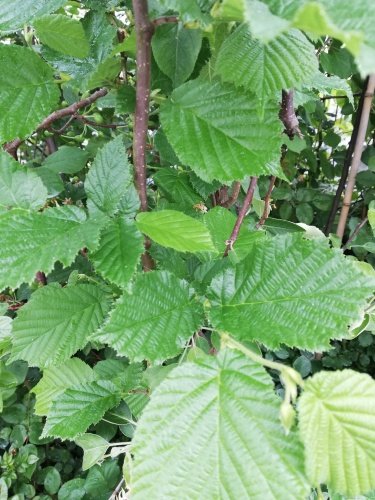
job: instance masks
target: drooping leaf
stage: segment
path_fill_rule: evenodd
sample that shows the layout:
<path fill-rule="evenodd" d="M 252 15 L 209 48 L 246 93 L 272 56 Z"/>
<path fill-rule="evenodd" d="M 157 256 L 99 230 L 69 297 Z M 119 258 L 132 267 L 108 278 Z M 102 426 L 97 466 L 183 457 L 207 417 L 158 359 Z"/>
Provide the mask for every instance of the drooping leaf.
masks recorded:
<path fill-rule="evenodd" d="M 294 29 L 280 35 L 269 43 L 265 44 L 253 38 L 247 24 L 242 24 L 233 34 L 224 41 L 217 58 L 215 70 L 221 77 L 225 81 L 233 83 L 237 86 L 242 86 L 247 90 L 255 93 L 263 99 L 269 96 L 279 97 L 275 94 L 282 89 L 287 89 L 298 86 L 302 83 L 309 80 L 318 70 L 318 61 L 314 51 L 314 47 L 300 31 Z"/>
<path fill-rule="evenodd" d="M 22 139 L 33 132 L 36 127 L 49 113 L 57 104 L 59 97 L 59 89 L 53 79 L 53 70 L 32 50 L 28 48 L 14 45 L 8 45 L 0 44 L 0 51 L 0 98 L 0 143 L 6 142 L 18 137 Z"/>
<path fill-rule="evenodd" d="M 39 18 L 33 23 L 38 37 L 42 43 L 61 53 L 80 58 L 87 57 L 89 50 L 89 45 L 82 24 L 77 20 L 64 15 L 59 14 L 57 15 L 47 15 Z"/>
<path fill-rule="evenodd" d="M 118 208 L 119 202 L 124 195 L 131 180 L 130 168 L 122 138 L 122 136 L 118 136 L 117 138 L 107 143 L 98 153 L 86 179 L 85 186 L 89 202 L 89 207 L 94 214 L 98 209 L 108 215 L 113 215 Z"/>
<path fill-rule="evenodd" d="M 375 275 L 373 271 L 365 273 L 359 264 L 345 258 L 339 250 L 330 249 L 326 241 L 316 240 L 305 240 L 303 236 L 296 233 L 284 235 L 254 246 L 248 256 L 234 268 L 225 269 L 213 279 L 209 293 L 212 303 L 210 314 L 213 325 L 219 330 L 226 331 L 241 340 L 258 340 L 270 348 L 276 348 L 282 343 L 290 346 L 319 351 L 329 348 L 331 338 L 342 338 L 347 334 L 348 326 L 361 319 L 365 307 L 375 288 Z M 350 285 L 350 295 L 346 292 Z"/>
<path fill-rule="evenodd" d="M 102 380 L 78 385 L 73 388 L 68 389 L 55 400 L 48 414 L 42 437 L 53 436 L 63 439 L 74 439 L 85 432 L 90 425 L 98 422 L 107 410 L 117 405 L 120 400 L 120 395 L 118 387 L 109 380 Z"/>
<path fill-rule="evenodd" d="M 163 246 L 169 247 L 182 252 L 189 252 L 212 251 L 215 249 L 208 231 L 202 223 L 188 216 L 181 212 L 173 210 L 162 210 L 162 211 L 147 213 L 139 213 L 136 220 L 138 228 L 156 242 Z"/>
<path fill-rule="evenodd" d="M 42 379 L 38 383 L 32 390 L 36 396 L 36 401 L 34 410 L 36 415 L 47 415 L 51 407 L 54 400 L 67 389 L 84 382 L 90 382 L 94 380 L 94 372 L 91 367 L 78 358 L 72 358 L 66 360 L 63 364 L 56 367 L 52 366 L 44 370 Z"/>
<path fill-rule="evenodd" d="M 106 313 L 109 309 L 109 297 L 101 288 L 90 284 L 82 284 L 74 286 L 69 286 L 65 288 L 59 288 L 54 286 L 44 287 L 35 292 L 28 303 L 21 309 L 13 325 L 13 340 L 11 360 L 22 359 L 28 361 L 30 366 L 37 366 L 42 367 L 61 364 L 86 345 L 91 334 L 95 332 L 103 320 Z"/>
<path fill-rule="evenodd" d="M 258 114 L 259 100 L 252 95 L 217 82 L 213 83 L 192 81 L 181 86 L 173 92 L 172 96 L 162 108 L 160 114 L 162 125 L 168 139 L 182 162 L 189 165 L 203 179 L 209 182 L 215 179 L 225 181 L 241 180 L 248 175 L 274 174 L 280 176 L 280 168 L 267 164 L 278 157 L 281 141 L 282 124 L 274 119 L 278 112 L 277 104 L 271 101 L 265 103 L 263 120 Z"/>
<path fill-rule="evenodd" d="M 333 372 L 320 372 L 306 382 L 299 404 L 300 434 L 306 450 L 305 456 L 306 472 L 313 485 L 326 484 L 334 491 L 352 497 L 366 493 L 375 488 L 375 478 L 373 472 L 375 468 L 375 381 L 366 374 L 357 373 L 351 370 Z"/>
<path fill-rule="evenodd" d="M 99 239 L 99 232 L 105 222 L 105 218 L 98 218 L 87 219 L 84 211 L 76 206 L 61 206 L 63 207 L 50 208 L 41 213 L 29 213 L 23 210 L 15 209 L 0 215 L 0 233 L 8 236 L 2 240 L 0 248 L 0 289 L 7 287 L 15 288 L 23 282 L 29 283 L 33 281 L 36 271 L 42 271 L 47 274 L 51 271 L 55 262 L 59 261 L 65 266 L 70 265 L 80 249 L 87 248 L 95 250 Z"/>
<path fill-rule="evenodd" d="M 38 209 L 44 205 L 48 195 L 47 190 L 40 178 L 36 173 L 23 167 L 4 151 L 0 151 L 0 211 L 7 210 L 11 208 Z"/>
<path fill-rule="evenodd" d="M 145 498 L 187 498 L 191 499 L 214 498 L 250 498 L 255 500 L 269 498 L 281 498 L 288 500 L 305 497 L 309 489 L 304 478 L 302 466 L 302 450 L 295 433 L 285 436 L 278 418 L 279 399 L 274 394 L 272 381 L 263 368 L 236 352 L 225 350 L 216 357 L 207 357 L 194 363 L 188 362 L 173 370 L 154 391 L 137 427 L 132 447 L 135 457 L 132 470 L 130 486 L 134 500 Z"/>
<path fill-rule="evenodd" d="M 105 278 L 121 287 L 125 286 L 134 274 L 144 249 L 142 234 L 138 231 L 133 221 L 121 218 L 110 221 L 102 231 L 98 249 L 91 257 L 97 271 Z"/>
<path fill-rule="evenodd" d="M 173 87 L 177 87 L 186 81 L 192 72 L 194 68 L 202 43 L 202 35 L 200 30 L 194 29 L 187 29 L 180 23 L 168 23 L 158 27 L 152 39 L 152 48 L 155 59 L 159 67 L 172 81 Z"/>
<path fill-rule="evenodd" d="M 68 146 L 64 145 L 59 147 L 57 151 L 47 157 L 43 163 L 43 167 L 47 168 L 52 171 L 56 173 L 62 173 L 73 174 L 78 172 L 83 169 L 86 164 L 88 155 L 86 151 L 76 147 Z"/>
<path fill-rule="evenodd" d="M 10 2 L 7 0 L 0 0 L 0 31 L 5 32 L 13 32 L 17 30 L 34 19 L 54 11 L 65 5 L 66 0 L 44 0 L 35 2 L 35 0 L 13 0 Z"/>
<path fill-rule="evenodd" d="M 98 462 L 102 461 L 110 443 L 99 435 L 88 433 L 81 436 L 75 440 L 76 444 L 82 448 L 84 453 L 82 466 L 82 470 L 87 470 Z"/>
<path fill-rule="evenodd" d="M 112 312 L 108 322 L 103 328 L 99 336 L 100 340 L 109 344 L 120 354 L 129 357 L 133 362 L 147 359 L 153 362 L 159 362 L 177 355 L 186 342 L 194 333 L 202 320 L 202 307 L 193 297 L 188 284 L 165 271 L 156 271 L 137 276 L 138 277 L 131 292 L 125 292 Z"/>

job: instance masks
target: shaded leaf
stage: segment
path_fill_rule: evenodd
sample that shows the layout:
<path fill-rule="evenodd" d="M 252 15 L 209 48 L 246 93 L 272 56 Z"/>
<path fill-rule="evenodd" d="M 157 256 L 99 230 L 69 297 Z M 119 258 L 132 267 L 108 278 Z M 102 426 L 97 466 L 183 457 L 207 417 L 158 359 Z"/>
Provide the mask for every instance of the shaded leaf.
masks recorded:
<path fill-rule="evenodd" d="M 88 433 L 81 436 L 75 441 L 77 445 L 81 447 L 84 453 L 83 457 L 82 470 L 86 470 L 102 460 L 108 448 L 110 443 L 99 435 Z"/>

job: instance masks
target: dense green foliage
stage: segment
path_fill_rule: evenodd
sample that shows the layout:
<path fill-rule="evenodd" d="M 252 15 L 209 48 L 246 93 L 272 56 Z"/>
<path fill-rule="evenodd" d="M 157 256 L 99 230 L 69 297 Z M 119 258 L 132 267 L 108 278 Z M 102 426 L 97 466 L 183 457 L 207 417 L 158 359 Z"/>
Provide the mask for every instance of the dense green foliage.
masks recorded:
<path fill-rule="evenodd" d="M 375 74 L 374 0 L 148 0 L 84 0 L 0 1 L 0 259 L 0 498 L 49 500 L 126 498 L 137 499 L 329 499 L 375 498 L 375 321 L 373 302 L 375 287 L 375 114 L 371 108 L 371 75 Z M 357 149 L 361 160 L 352 192 L 346 179 L 351 162 L 353 173 Z M 337 225 L 349 207 L 343 238 Z M 343 203 L 342 190 L 346 183 L 349 203 Z"/>

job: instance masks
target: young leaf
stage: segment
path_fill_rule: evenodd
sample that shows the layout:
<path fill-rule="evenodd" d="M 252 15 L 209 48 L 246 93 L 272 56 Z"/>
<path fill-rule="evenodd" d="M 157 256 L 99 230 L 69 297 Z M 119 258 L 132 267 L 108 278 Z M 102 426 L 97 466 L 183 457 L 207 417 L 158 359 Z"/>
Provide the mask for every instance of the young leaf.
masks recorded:
<path fill-rule="evenodd" d="M 57 14 L 59 15 L 49 15 L 38 18 L 33 24 L 36 30 L 37 36 L 43 44 L 47 45 L 53 49 L 64 54 L 79 58 L 83 58 L 87 56 L 89 51 L 89 45 L 81 22 L 75 19 L 70 18 L 65 15 Z"/>
<path fill-rule="evenodd" d="M 103 416 L 107 410 L 115 406 L 119 403 L 121 396 L 118 388 L 115 384 L 108 380 L 102 380 L 78 385 L 72 388 L 68 389 L 55 400 L 49 413 L 47 419 L 42 435 L 42 437 L 53 436 L 63 439 L 74 439 L 81 434 L 83 434 L 90 425 L 98 422 Z"/>
<path fill-rule="evenodd" d="M 138 228 L 156 242 L 163 246 L 172 248 L 182 252 L 190 252 L 211 251 L 215 250 L 209 233 L 205 226 L 200 222 L 193 218 L 188 216 L 181 212 L 172 210 L 163 210 L 161 211 L 138 214 L 136 221 Z"/>
<path fill-rule="evenodd" d="M 219 82 L 212 83 L 197 81 L 190 81 L 176 89 L 161 110 L 160 117 L 165 134 L 182 162 L 189 165 L 203 179 L 209 182 L 216 179 L 224 182 L 243 179 L 246 175 L 280 175 L 281 169 L 267 164 L 278 157 L 281 144 L 282 124 L 274 118 L 278 113 L 277 103 L 270 101 L 264 104 L 264 118 L 259 117 L 259 100 L 251 95 Z"/>
<path fill-rule="evenodd" d="M 0 211 L 7 210 L 15 207 L 27 209 L 38 209 L 44 205 L 48 195 L 47 190 L 40 178 L 36 173 L 23 167 L 8 154 L 0 150 Z"/>
<path fill-rule="evenodd" d="M 190 183 L 188 173 L 185 171 L 180 171 L 174 168 L 163 168 L 156 173 L 154 180 L 169 200 L 184 205 L 191 208 L 202 201 L 201 197 L 196 193 L 194 191 Z"/>
<path fill-rule="evenodd" d="M 67 389 L 84 382 L 90 382 L 94 380 L 95 374 L 91 367 L 78 358 L 72 358 L 66 360 L 63 365 L 47 368 L 43 371 L 43 376 L 36 386 L 33 387 L 32 392 L 36 394 L 35 415 L 47 415 L 51 407 L 54 400 Z"/>
<path fill-rule="evenodd" d="M 37 125 L 48 115 L 52 108 L 56 106 L 59 98 L 59 88 L 54 82 L 52 68 L 45 63 L 33 50 L 22 46 L 0 44 L 0 64 L 3 69 L 0 73 L 0 143 L 6 142 L 18 137 L 22 139 L 33 132 Z"/>
<path fill-rule="evenodd" d="M 122 197 L 126 193 L 126 189 L 131 181 L 131 177 L 130 168 L 122 138 L 122 135 L 118 137 L 105 145 L 98 153 L 85 181 L 85 188 L 88 198 L 88 205 L 91 212 L 94 213 L 98 210 L 110 215 L 114 214 L 118 208 L 119 203 Z"/>
<path fill-rule="evenodd" d="M 216 73 L 220 75 L 224 81 L 231 82 L 238 86 L 242 86 L 247 90 L 255 93 L 263 99 L 269 96 L 276 97 L 276 93 L 282 89 L 288 89 L 309 80 L 318 70 L 318 61 L 314 51 L 314 47 L 300 31 L 295 29 L 280 35 L 269 43 L 264 44 L 253 38 L 247 24 L 243 24 L 222 44 L 215 66 Z"/>
<path fill-rule="evenodd" d="M 13 0 L 10 2 L 6 0 L 0 0 L 0 32 L 13 32 L 24 27 L 24 25 L 29 23 L 34 19 L 54 11 L 58 9 L 66 4 L 66 0 L 44 0 L 41 2 L 35 2 L 35 0 Z"/>
<path fill-rule="evenodd" d="M 82 448 L 84 453 L 83 457 L 82 470 L 86 470 L 88 469 L 97 463 L 103 460 L 105 454 L 110 444 L 107 440 L 96 434 L 86 433 L 81 436 L 75 440 L 76 444 Z"/>
<path fill-rule="evenodd" d="M 200 30 L 194 29 L 187 29 L 180 23 L 169 23 L 158 27 L 152 39 L 152 48 L 155 59 L 159 67 L 172 81 L 173 87 L 177 87 L 186 81 L 192 72 L 194 68 L 202 43 L 202 35 Z"/>
<path fill-rule="evenodd" d="M 208 357 L 193 363 L 185 363 L 172 371 L 153 393 L 137 427 L 132 447 L 134 460 L 130 487 L 134 500 L 146 498 L 187 498 L 191 499 L 214 498 L 250 498 L 256 500 L 275 497 L 285 500 L 304 499 L 309 489 L 302 470 L 302 449 L 293 431 L 285 437 L 278 415 L 280 402 L 274 392 L 272 381 L 264 369 L 239 353 L 225 349 L 216 357 Z"/>
<path fill-rule="evenodd" d="M 343 337 L 347 334 L 348 326 L 362 318 L 363 311 L 375 288 L 375 274 L 370 267 L 371 272 L 365 273 L 359 264 L 345 258 L 339 250 L 330 249 L 326 241 L 307 240 L 297 233 L 284 235 L 254 246 L 248 256 L 234 268 L 225 269 L 213 279 L 209 293 L 212 303 L 210 314 L 213 325 L 219 330 L 227 331 L 240 340 L 258 340 L 271 349 L 277 348 L 281 343 L 291 346 L 314 351 L 320 351 L 330 347 L 330 339 Z"/>
<path fill-rule="evenodd" d="M 86 345 L 90 336 L 100 325 L 109 308 L 109 297 L 104 291 L 95 285 L 87 284 L 76 285 L 63 288 L 52 286 L 43 287 L 33 294 L 30 301 L 21 309 L 13 325 L 13 342 L 11 360 L 22 359 L 28 361 L 30 366 L 37 366 L 41 367 L 61 364 Z"/>
<path fill-rule="evenodd" d="M 136 269 L 144 249 L 142 234 L 138 231 L 133 221 L 121 218 L 110 221 L 102 231 L 98 249 L 91 257 L 96 269 L 104 278 L 109 280 L 119 286 L 124 288 L 133 275 Z"/>
<path fill-rule="evenodd" d="M 97 247 L 100 229 L 107 220 L 102 217 L 87 219 L 84 211 L 76 206 L 61 206 L 63 207 L 50 208 L 41 213 L 29 213 L 19 209 L 15 209 L 0 215 L 0 233 L 6 235 L 0 247 L 0 290 L 8 287 L 15 288 L 24 282 L 28 283 L 32 282 L 37 271 L 50 272 L 55 262 L 59 261 L 66 266 L 71 264 L 79 250 L 86 247 L 93 250 Z"/>
<path fill-rule="evenodd" d="M 191 297 L 191 292 L 187 283 L 164 271 L 155 271 L 138 276 L 132 292 L 125 292 L 113 311 L 107 324 L 103 327 L 102 332 L 99 336 L 100 340 L 109 344 L 120 354 L 129 357 L 133 362 L 147 359 L 153 362 L 159 362 L 177 355 L 186 342 L 194 333 L 202 320 L 203 311 L 200 304 Z"/>
<path fill-rule="evenodd" d="M 303 393 L 299 401 L 299 411 L 300 433 L 306 451 L 305 456 L 306 472 L 313 485 L 326 484 L 335 492 L 352 497 L 365 493 L 375 488 L 375 477 L 373 473 L 375 469 L 375 382 L 370 376 L 349 370 L 334 372 L 320 372 L 306 382 Z"/>

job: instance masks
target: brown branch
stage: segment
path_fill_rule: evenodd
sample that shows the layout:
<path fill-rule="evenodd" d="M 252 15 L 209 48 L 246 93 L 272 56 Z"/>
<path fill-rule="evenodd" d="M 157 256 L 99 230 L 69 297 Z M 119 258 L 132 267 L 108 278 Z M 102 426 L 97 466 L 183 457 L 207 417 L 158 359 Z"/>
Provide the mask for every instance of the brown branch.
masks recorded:
<path fill-rule="evenodd" d="M 230 196 L 226 201 L 222 203 L 222 206 L 226 208 L 230 208 L 237 200 L 241 189 L 241 182 L 237 181 L 235 181 L 232 187 L 232 191 Z"/>
<path fill-rule="evenodd" d="M 368 220 L 368 219 L 367 215 L 364 219 L 359 222 L 355 228 L 345 244 L 342 249 L 343 251 L 347 250 L 352 242 L 356 237 L 363 227 L 364 227 Z"/>
<path fill-rule="evenodd" d="M 179 20 L 178 16 L 171 15 L 173 16 L 164 16 L 153 20 L 152 23 L 155 27 L 159 26 L 163 24 L 170 23 L 178 23 L 179 21 Z"/>
<path fill-rule="evenodd" d="M 101 97 L 105 96 L 108 92 L 107 88 L 102 88 L 86 98 L 76 102 L 65 108 L 57 110 L 53 112 L 42 121 L 37 127 L 35 131 L 36 132 L 49 129 L 54 121 L 58 120 L 67 116 L 73 115 L 80 109 L 90 105 L 94 102 Z M 13 156 L 17 155 L 17 148 L 25 141 L 17 138 L 10 142 L 4 145 L 4 150 Z"/>
<path fill-rule="evenodd" d="M 150 21 L 148 13 L 148 5 L 147 0 L 132 0 L 135 19 L 136 43 L 137 48 L 136 53 L 136 105 L 134 121 L 133 150 L 133 159 L 135 171 L 135 184 L 139 195 L 141 211 L 148 211 L 147 192 L 146 153 L 146 148 L 148 128 L 149 110 L 151 75 L 151 41 L 155 28 L 154 24 Z M 146 238 L 145 243 L 146 252 L 142 256 L 142 264 L 145 271 L 152 269 L 156 266 L 147 251 L 151 245 L 150 241 Z"/>
<path fill-rule="evenodd" d="M 337 187 L 336 191 L 324 230 L 325 235 L 328 236 L 331 231 L 339 206 L 342 194 L 344 190 L 349 171 L 350 166 L 358 134 L 359 126 L 361 119 L 366 92 L 368 79 L 366 79 L 360 99 L 356 117 L 352 133 L 346 154 L 339 183 Z"/>
<path fill-rule="evenodd" d="M 301 131 L 299 127 L 299 122 L 295 113 L 293 95 L 293 90 L 282 90 L 282 98 L 281 107 L 280 111 L 279 116 L 285 127 L 285 132 L 291 140 L 295 135 L 302 137 Z"/>
<path fill-rule="evenodd" d="M 341 211 L 336 234 L 339 238 L 343 237 L 351 203 L 353 191 L 354 190 L 356 177 L 360 163 L 364 145 L 371 110 L 372 100 L 375 89 L 375 74 L 369 76 L 365 97 L 358 129 L 358 134 L 355 143 L 352 162 L 348 176 L 348 180 L 344 196 L 343 205 Z"/>
<path fill-rule="evenodd" d="M 246 215 L 253 198 L 254 193 L 257 182 L 257 177 L 252 177 L 242 206 L 238 215 L 237 219 L 230 237 L 226 242 L 227 246 L 223 255 L 225 257 L 228 255 L 229 251 L 233 249 L 233 245 L 234 245 L 238 237 L 241 226 Z"/>
<path fill-rule="evenodd" d="M 257 229 L 264 225 L 265 222 L 269 215 L 270 211 L 270 206 L 271 194 L 275 184 L 276 176 L 271 176 L 269 185 L 264 201 L 265 204 L 263 213 L 259 221 L 256 226 Z"/>

